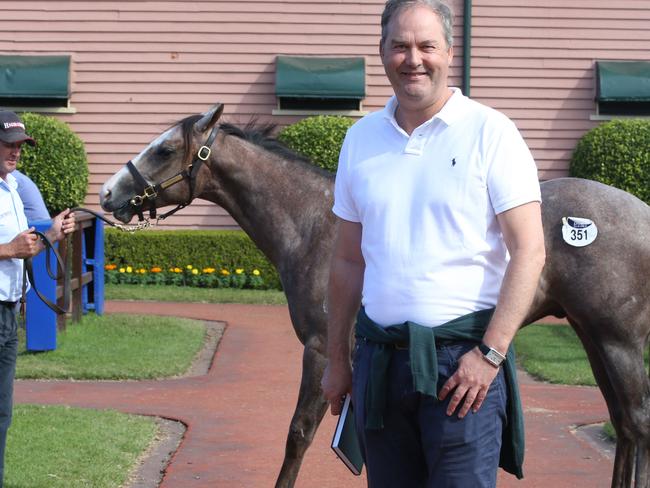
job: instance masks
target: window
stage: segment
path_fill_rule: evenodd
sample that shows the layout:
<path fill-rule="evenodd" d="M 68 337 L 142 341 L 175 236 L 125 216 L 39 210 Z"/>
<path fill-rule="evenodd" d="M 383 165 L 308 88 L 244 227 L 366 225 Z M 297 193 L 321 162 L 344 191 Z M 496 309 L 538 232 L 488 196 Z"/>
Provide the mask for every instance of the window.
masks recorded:
<path fill-rule="evenodd" d="M 650 116 L 650 61 L 597 61 L 596 66 L 597 89 L 596 98 L 599 116 Z"/>
<path fill-rule="evenodd" d="M 363 57 L 346 58 L 300 57 L 284 56 L 277 56 L 276 61 L 276 95 L 278 99 L 278 110 L 273 114 L 290 113 L 342 113 L 359 112 L 361 108 L 361 102 L 365 95 L 365 61 Z"/>
<path fill-rule="evenodd" d="M 0 55 L 0 106 L 9 107 L 42 108 L 68 108 L 69 96 L 69 82 L 70 56 L 40 56 Z"/>

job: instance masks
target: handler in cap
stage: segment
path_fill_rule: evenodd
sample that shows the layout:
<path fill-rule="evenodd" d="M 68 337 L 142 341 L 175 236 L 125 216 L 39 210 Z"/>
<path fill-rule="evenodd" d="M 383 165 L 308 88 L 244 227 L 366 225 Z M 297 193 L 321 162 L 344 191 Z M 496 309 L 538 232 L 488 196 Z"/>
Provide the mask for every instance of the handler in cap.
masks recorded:
<path fill-rule="evenodd" d="M 7 432 L 11 421 L 13 388 L 17 350 L 17 305 L 22 294 L 24 259 L 33 257 L 41 251 L 44 247 L 32 228 L 28 228 L 23 204 L 16 190 L 17 182 L 11 173 L 15 170 L 21 154 L 22 144 L 27 143 L 33 146 L 37 143 L 25 131 L 25 126 L 17 115 L 10 111 L 0 111 L 0 487 L 2 486 L 4 471 L 4 454 Z M 67 209 L 54 217 L 51 228 L 45 233 L 51 242 L 58 241 L 75 230 L 74 214 Z"/>

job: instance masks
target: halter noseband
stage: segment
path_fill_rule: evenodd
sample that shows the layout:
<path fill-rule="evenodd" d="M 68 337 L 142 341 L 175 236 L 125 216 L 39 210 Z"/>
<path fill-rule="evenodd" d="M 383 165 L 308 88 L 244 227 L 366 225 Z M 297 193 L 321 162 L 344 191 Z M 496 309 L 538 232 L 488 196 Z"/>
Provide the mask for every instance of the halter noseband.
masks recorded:
<path fill-rule="evenodd" d="M 146 200 L 150 200 L 150 207 L 149 212 L 151 220 L 156 218 L 156 209 L 155 200 L 162 191 L 187 178 L 189 185 L 189 199 L 184 203 L 178 204 L 175 208 L 158 217 L 158 220 L 162 220 L 182 209 L 190 204 L 193 200 L 195 187 L 196 177 L 201 166 L 211 156 L 211 147 L 215 140 L 219 130 L 220 125 L 215 125 L 204 144 L 199 149 L 194 160 L 187 168 L 157 184 L 150 184 L 142 175 L 131 161 L 126 162 L 126 166 L 136 182 L 136 192 L 141 192 L 140 196 L 137 194 L 122 205 L 122 208 L 129 205 L 135 209 L 140 221 L 144 220 L 142 205 Z"/>

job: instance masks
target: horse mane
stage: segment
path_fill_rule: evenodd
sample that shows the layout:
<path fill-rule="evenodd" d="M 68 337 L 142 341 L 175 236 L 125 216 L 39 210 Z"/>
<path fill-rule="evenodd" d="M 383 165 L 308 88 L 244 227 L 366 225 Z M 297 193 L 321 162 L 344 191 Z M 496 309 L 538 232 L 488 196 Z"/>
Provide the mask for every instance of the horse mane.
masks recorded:
<path fill-rule="evenodd" d="M 220 124 L 220 129 L 226 133 L 251 143 L 284 159 L 294 161 L 307 168 L 315 172 L 328 177 L 332 177 L 331 173 L 315 165 L 307 158 L 296 153 L 273 136 L 278 126 L 272 123 L 260 124 L 253 118 L 242 128 L 229 123 L 224 123 Z M 199 114 L 186 117 L 175 124 L 180 126 L 182 133 L 185 147 L 189 147 L 191 141 L 193 125 L 203 116 Z M 189 152 L 186 157 L 190 157 Z"/>

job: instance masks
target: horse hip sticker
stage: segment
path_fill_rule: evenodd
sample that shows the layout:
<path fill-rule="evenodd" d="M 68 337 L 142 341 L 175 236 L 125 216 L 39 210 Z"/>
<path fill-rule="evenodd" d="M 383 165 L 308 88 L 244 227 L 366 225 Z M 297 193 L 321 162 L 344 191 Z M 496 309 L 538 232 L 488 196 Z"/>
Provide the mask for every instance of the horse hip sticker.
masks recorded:
<path fill-rule="evenodd" d="M 584 218 L 572 217 L 562 217 L 562 235 L 565 242 L 570 245 L 576 247 L 583 247 L 589 245 L 596 239 L 598 232 L 596 225 L 592 220 Z"/>

